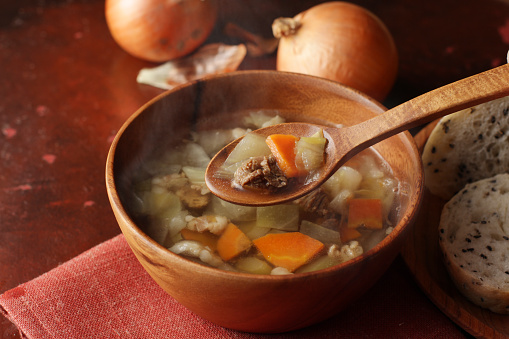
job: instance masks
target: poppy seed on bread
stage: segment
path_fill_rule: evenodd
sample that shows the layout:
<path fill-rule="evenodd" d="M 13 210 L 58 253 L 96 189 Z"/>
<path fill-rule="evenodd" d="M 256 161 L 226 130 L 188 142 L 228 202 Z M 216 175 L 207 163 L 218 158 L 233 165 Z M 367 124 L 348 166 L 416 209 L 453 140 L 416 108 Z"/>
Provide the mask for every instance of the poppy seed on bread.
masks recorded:
<path fill-rule="evenodd" d="M 501 98 L 456 112 L 442 118 L 433 130 L 424 148 L 422 157 L 425 176 L 425 184 L 431 193 L 446 200 L 450 198 L 467 184 L 475 181 L 501 173 L 509 172 L 509 96 Z"/>
<path fill-rule="evenodd" d="M 509 174 L 504 173 L 468 184 L 450 200 L 446 204 L 442 211 L 439 227 L 439 243 L 444 257 L 444 261 L 448 272 L 460 292 L 475 304 L 479 306 L 501 314 L 509 314 Z"/>

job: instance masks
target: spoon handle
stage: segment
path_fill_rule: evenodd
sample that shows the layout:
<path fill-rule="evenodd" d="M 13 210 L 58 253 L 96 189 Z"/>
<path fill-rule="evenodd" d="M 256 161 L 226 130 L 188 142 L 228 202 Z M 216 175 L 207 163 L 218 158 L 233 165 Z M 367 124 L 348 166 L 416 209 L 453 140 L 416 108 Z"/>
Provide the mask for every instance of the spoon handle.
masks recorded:
<path fill-rule="evenodd" d="M 336 133 L 330 133 L 337 143 L 348 143 L 353 149 L 350 153 L 355 154 L 359 150 L 372 145 L 390 136 L 431 121 L 451 113 L 508 95 L 509 95 L 509 63 L 441 87 L 412 99 L 377 116 L 354 126 L 341 129 Z"/>

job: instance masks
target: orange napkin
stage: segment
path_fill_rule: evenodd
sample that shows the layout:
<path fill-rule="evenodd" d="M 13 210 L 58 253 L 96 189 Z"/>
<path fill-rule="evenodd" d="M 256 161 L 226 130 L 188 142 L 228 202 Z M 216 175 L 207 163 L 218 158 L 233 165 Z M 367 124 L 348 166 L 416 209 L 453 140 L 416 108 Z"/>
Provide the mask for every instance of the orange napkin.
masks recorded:
<path fill-rule="evenodd" d="M 331 319 L 316 325 L 294 332 L 274 335 L 254 334 L 235 331 L 215 325 L 197 316 L 181 305 L 159 287 L 142 268 L 132 253 L 122 235 L 118 235 L 33 280 L 23 284 L 0 295 L 0 311 L 17 326 L 22 336 L 28 338 L 80 338 L 218 338 L 351 338 L 355 337 L 402 338 L 464 338 L 464 334 L 420 292 L 400 259 L 395 262 L 374 288 L 349 308 Z"/>

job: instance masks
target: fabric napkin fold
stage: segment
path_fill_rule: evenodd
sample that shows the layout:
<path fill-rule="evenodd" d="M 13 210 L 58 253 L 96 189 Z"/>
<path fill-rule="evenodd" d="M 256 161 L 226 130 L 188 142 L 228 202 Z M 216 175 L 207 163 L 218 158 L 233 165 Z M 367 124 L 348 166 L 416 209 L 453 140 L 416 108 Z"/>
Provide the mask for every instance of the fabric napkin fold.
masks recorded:
<path fill-rule="evenodd" d="M 436 308 L 418 290 L 400 260 L 394 264 L 375 286 L 351 307 L 325 322 L 297 331 L 275 335 L 245 333 L 224 328 L 211 323 L 195 315 L 162 290 L 143 269 L 131 251 L 122 234 L 118 235 L 42 275 L 0 295 L 0 311 L 17 326 L 22 337 L 35 338 L 228 338 L 351 338 L 355 337 L 400 338 L 418 337 L 423 338 L 464 338 L 462 332 Z"/>

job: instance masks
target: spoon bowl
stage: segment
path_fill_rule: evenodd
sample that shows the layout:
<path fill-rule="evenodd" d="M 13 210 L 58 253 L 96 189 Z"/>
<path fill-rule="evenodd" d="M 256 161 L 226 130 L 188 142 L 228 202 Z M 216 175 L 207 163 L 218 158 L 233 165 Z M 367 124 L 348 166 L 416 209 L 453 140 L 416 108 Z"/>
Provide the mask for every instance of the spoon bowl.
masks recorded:
<path fill-rule="evenodd" d="M 273 134 L 289 134 L 299 137 L 310 136 L 320 129 L 324 130 L 324 135 L 328 141 L 325 151 L 325 160 L 317 178 L 309 183 L 290 185 L 272 192 L 258 190 L 242 189 L 232 186 L 228 180 L 217 178 L 215 174 L 225 161 L 231 152 L 242 138 L 236 140 L 226 146 L 214 156 L 207 168 L 205 179 L 207 185 L 212 193 L 224 200 L 241 205 L 252 206 L 266 206 L 287 202 L 303 196 L 322 184 L 342 165 L 353 156 L 368 147 L 398 133 L 431 121 L 451 113 L 485 102 L 509 95 L 509 65 L 507 64 L 470 77 L 439 88 L 419 96 L 359 124 L 343 128 L 321 126 L 307 123 L 288 123 L 275 125 L 250 132 L 265 136 Z"/>

